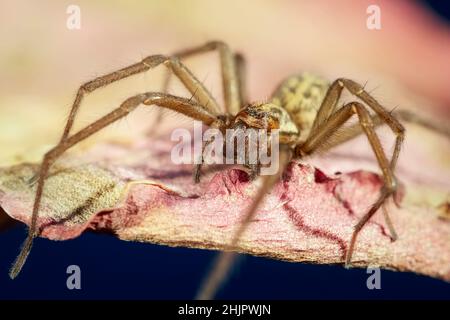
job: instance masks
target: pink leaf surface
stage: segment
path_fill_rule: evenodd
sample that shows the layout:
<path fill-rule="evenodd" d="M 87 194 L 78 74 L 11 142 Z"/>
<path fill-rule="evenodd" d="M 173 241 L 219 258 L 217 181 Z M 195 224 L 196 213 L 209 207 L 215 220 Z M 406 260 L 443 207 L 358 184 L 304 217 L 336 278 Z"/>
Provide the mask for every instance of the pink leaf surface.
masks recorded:
<path fill-rule="evenodd" d="M 169 245 L 213 249 L 223 249 L 230 241 L 258 187 L 258 181 L 249 182 L 247 173 L 238 167 L 208 167 L 200 185 L 192 183 L 192 165 L 174 165 L 169 156 L 173 144 L 168 137 L 141 140 L 132 144 L 105 143 L 96 145 L 87 152 L 65 156 L 54 167 L 47 181 L 38 222 L 42 236 L 55 240 L 64 240 L 76 237 L 87 229 L 112 232 L 123 240 L 148 242 Z M 282 179 L 268 196 L 239 243 L 238 251 L 290 261 L 318 263 L 342 263 L 354 225 L 376 199 L 381 187 L 381 180 L 378 174 L 358 169 L 365 167 L 363 162 L 353 155 L 346 158 L 341 155 L 340 160 L 313 159 L 312 163 L 319 164 L 324 172 L 306 163 L 292 162 Z M 399 236 L 399 240 L 392 242 L 380 211 L 375 215 L 359 236 L 353 260 L 355 266 L 378 266 L 403 271 L 412 271 L 450 281 L 450 221 L 442 217 L 442 210 L 431 204 L 403 200 L 401 209 L 390 202 L 387 206 Z M 39 167 L 31 163 L 0 169 L 0 206 L 14 219 L 29 223 L 35 188 L 27 183 Z M 448 188 L 448 180 L 439 167 L 420 158 L 422 150 L 409 147 L 404 158 L 409 154 L 421 164 L 431 168 L 418 180 L 419 184 L 433 186 L 439 189 Z M 411 193 L 411 186 L 419 178 L 408 170 L 412 162 L 410 157 L 407 165 L 400 160 L 399 168 L 402 184 L 400 195 Z M 342 174 L 332 174 L 339 166 L 343 170 L 354 168 Z M 339 150 L 334 156 L 338 158 Z"/>

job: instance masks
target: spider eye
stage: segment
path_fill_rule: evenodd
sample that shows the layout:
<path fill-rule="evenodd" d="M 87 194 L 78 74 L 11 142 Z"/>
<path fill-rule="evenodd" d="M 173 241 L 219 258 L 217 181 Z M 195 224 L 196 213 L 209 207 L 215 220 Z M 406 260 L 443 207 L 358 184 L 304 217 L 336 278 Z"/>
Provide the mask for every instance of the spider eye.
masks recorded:
<path fill-rule="evenodd" d="M 275 129 L 279 129 L 280 127 L 280 123 L 279 116 L 269 115 L 267 121 L 268 126 L 267 126 L 269 130 Z"/>
<path fill-rule="evenodd" d="M 265 130 L 280 129 L 280 121 L 281 113 L 279 109 L 270 104 L 253 104 L 255 105 L 250 105 L 240 111 L 236 117 L 234 121 L 239 121 L 252 128 L 265 129 Z"/>

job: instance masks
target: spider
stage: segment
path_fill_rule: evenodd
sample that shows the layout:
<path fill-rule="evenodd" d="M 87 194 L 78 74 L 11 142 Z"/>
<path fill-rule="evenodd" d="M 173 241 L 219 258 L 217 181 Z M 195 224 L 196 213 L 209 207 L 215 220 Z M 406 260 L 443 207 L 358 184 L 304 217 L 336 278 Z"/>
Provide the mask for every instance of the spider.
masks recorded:
<path fill-rule="evenodd" d="M 46 153 L 34 181 L 37 185 L 30 227 L 22 249 L 10 271 L 10 277 L 15 278 L 22 268 L 30 251 L 35 237 L 39 235 L 37 221 L 45 180 L 50 168 L 65 151 L 114 122 L 126 116 L 142 104 L 170 109 L 222 131 L 232 128 L 240 127 L 270 130 L 274 128 L 279 129 L 279 150 L 278 169 L 276 174 L 261 176 L 261 186 L 229 246 L 233 248 L 252 219 L 264 197 L 280 177 L 291 160 L 304 158 L 319 151 L 326 150 L 364 133 L 370 144 L 382 173 L 384 184 L 377 200 L 356 224 L 346 252 L 345 262 L 346 266 L 350 265 L 358 234 L 367 222 L 390 197 L 394 197 L 397 187 L 397 181 L 394 173 L 406 130 L 395 116 L 381 105 L 358 83 L 350 79 L 340 78 L 330 84 L 321 78 L 306 73 L 289 77 L 277 88 L 270 99 L 266 102 L 248 103 L 245 94 L 245 84 L 244 77 L 245 61 L 242 55 L 232 52 L 228 45 L 219 41 L 213 41 L 194 48 L 177 52 L 171 56 L 157 55 L 149 56 L 137 63 L 82 84 L 78 90 L 60 141 L 55 147 Z M 85 95 L 120 80 L 152 69 L 160 65 L 167 67 L 167 76 L 163 92 L 147 92 L 130 97 L 114 110 L 72 135 L 71 130 L 81 103 Z M 207 89 L 181 61 L 183 58 L 217 50 L 220 58 L 225 111 L 222 111 L 218 103 Z M 229 251 L 224 251 L 219 256 L 198 297 L 204 299 L 213 297 L 233 259 Z M 386 123 L 396 136 L 394 151 L 389 160 L 375 131 L 375 127 Z M 192 95 L 190 99 L 169 94 L 165 92 L 171 75 L 175 75 Z M 340 97 L 344 89 L 358 99 L 338 107 Z M 385 209 L 386 224 L 390 227 L 393 240 L 397 237 Z M 259 166 L 247 164 L 251 171 L 251 176 L 258 176 Z M 194 180 L 199 181 L 201 165 L 196 165 L 194 172 Z M 358 123 L 344 126 L 352 117 L 357 117 Z"/>

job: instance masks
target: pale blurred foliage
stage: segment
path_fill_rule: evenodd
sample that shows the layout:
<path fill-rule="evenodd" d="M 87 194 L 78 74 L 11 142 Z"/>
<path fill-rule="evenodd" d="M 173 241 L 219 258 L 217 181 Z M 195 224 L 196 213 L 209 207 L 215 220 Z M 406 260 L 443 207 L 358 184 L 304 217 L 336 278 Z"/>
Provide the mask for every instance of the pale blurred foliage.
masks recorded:
<path fill-rule="evenodd" d="M 75 93 L 80 84 L 95 77 L 136 62 L 146 55 L 161 53 L 165 54 L 214 39 L 226 41 L 235 49 L 244 53 L 248 61 L 248 86 L 251 98 L 255 100 L 265 99 L 286 75 L 304 70 L 316 72 L 332 79 L 341 76 L 351 77 L 362 82 L 369 81 L 368 89 L 379 87 L 374 94 L 389 106 L 415 107 L 432 105 L 418 95 L 427 95 L 438 106 L 444 101 L 450 101 L 448 90 L 448 63 L 438 67 L 439 62 L 448 58 L 449 43 L 439 40 L 448 35 L 448 30 L 439 31 L 427 15 L 421 16 L 404 2 L 388 6 L 389 1 L 382 1 L 383 30 L 374 32 L 366 29 L 366 9 L 370 1 L 349 2 L 303 1 L 78 1 L 19 1 L 7 0 L 0 3 L 0 37 L 2 41 L 0 55 L 0 144 L 2 148 L 0 164 L 28 160 L 36 160 L 58 140 Z M 156 70 L 112 85 L 85 98 L 76 128 L 84 126 L 118 105 L 128 96 L 141 92 L 159 90 L 162 70 Z M 152 125 L 155 113 L 148 108 L 142 108 L 129 117 L 110 127 L 102 134 L 125 140 L 142 133 Z M 221 89 L 218 64 L 214 54 L 204 58 L 194 58 L 187 63 L 220 101 Z M 66 25 L 66 7 L 75 3 L 81 7 L 81 30 L 67 30 Z M 165 123 L 190 123 L 177 115 L 168 115 Z M 422 89 L 421 83 L 426 75 L 433 75 L 433 85 Z M 413 35 L 424 23 L 432 34 L 425 35 L 426 31 Z M 418 55 L 429 59 L 417 59 Z M 419 94 L 411 94 L 411 89 Z"/>

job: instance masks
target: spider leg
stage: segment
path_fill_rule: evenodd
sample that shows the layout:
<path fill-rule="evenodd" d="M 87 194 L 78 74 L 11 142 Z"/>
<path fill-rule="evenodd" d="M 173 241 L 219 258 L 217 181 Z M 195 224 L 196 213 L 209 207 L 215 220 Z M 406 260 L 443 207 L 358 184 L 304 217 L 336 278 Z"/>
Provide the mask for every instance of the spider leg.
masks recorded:
<path fill-rule="evenodd" d="M 236 61 L 236 65 L 238 77 L 239 85 L 239 93 L 241 104 L 242 105 L 238 108 L 240 109 L 247 105 L 249 101 L 248 98 L 246 83 L 247 83 L 246 78 L 246 61 L 243 55 L 239 53 L 238 53 L 234 55 Z"/>
<path fill-rule="evenodd" d="M 365 91 L 364 87 L 351 80 L 341 78 L 332 83 L 323 100 L 315 119 L 309 136 L 316 135 L 318 128 L 322 126 L 330 117 L 336 109 L 337 103 L 342 93 L 343 88 L 347 88 L 348 91 L 365 102 L 371 109 L 375 111 L 376 115 L 372 119 L 375 126 L 386 123 L 396 135 L 395 148 L 390 161 L 392 171 L 396 170 L 395 169 L 401 146 L 404 139 L 404 128 L 396 118 L 376 101 L 370 94 Z M 361 127 L 358 125 L 354 125 L 339 132 L 333 135 L 329 135 L 328 139 L 319 147 L 322 151 L 351 139 L 361 133 Z M 391 232 L 392 239 L 396 239 L 396 233 L 391 224 L 389 216 L 386 211 L 385 218 Z M 393 199 L 396 205 L 400 206 L 394 193 Z"/>
<path fill-rule="evenodd" d="M 438 123 L 429 119 L 427 119 L 408 110 L 399 110 L 393 112 L 394 116 L 403 121 L 419 125 L 423 127 L 431 130 L 437 133 L 441 134 L 450 138 L 450 126 L 443 123 Z"/>
<path fill-rule="evenodd" d="M 315 118 L 310 132 L 310 136 L 314 135 L 317 130 L 323 123 L 327 121 L 327 120 L 336 108 L 337 104 L 342 93 L 343 87 L 337 80 L 332 83 L 327 91 Z"/>
<path fill-rule="evenodd" d="M 242 56 L 238 54 L 234 54 L 226 43 L 219 41 L 211 41 L 199 46 L 174 53 L 173 56 L 182 59 L 208 52 L 216 50 L 219 52 L 221 68 L 222 82 L 226 114 L 235 115 L 239 111 L 242 106 L 243 92 L 243 88 L 245 88 L 242 77 L 244 68 L 244 60 Z M 170 74 L 167 74 L 164 84 L 163 90 L 167 90 L 170 79 Z"/>
<path fill-rule="evenodd" d="M 165 108 L 171 109 L 194 119 L 199 120 L 208 125 L 214 124 L 218 126 L 222 126 L 221 120 L 214 114 L 201 105 L 184 98 L 177 97 L 167 94 L 150 92 L 143 94 L 137 95 L 127 99 L 116 109 L 74 134 L 59 142 L 55 147 L 45 154 L 39 173 L 35 198 L 33 208 L 31 221 L 28 234 L 20 253 L 16 259 L 10 271 L 10 277 L 15 278 L 21 270 L 32 247 L 33 239 L 38 235 L 37 224 L 38 214 L 42 196 L 45 179 L 51 165 L 68 149 L 114 122 L 124 117 L 137 108 L 140 104 L 151 105 L 156 105 Z"/>
<path fill-rule="evenodd" d="M 439 123 L 424 118 L 410 111 L 406 110 L 399 110 L 392 113 L 396 118 L 404 122 L 418 125 L 439 134 L 446 136 L 450 139 L 450 131 L 449 127 Z M 320 152 L 326 151 L 334 147 L 344 143 L 355 138 L 364 132 L 359 124 L 355 124 L 344 128 L 337 131 L 323 144 L 319 148 Z M 375 127 L 385 124 L 385 123 L 379 115 L 375 114 L 371 116 L 373 123 Z"/>
<path fill-rule="evenodd" d="M 84 95 L 93 91 L 99 88 L 104 87 L 112 83 L 128 77 L 154 68 L 162 64 L 168 68 L 169 74 L 174 73 L 180 80 L 192 95 L 191 99 L 194 98 L 207 109 L 216 115 L 220 114 L 220 108 L 218 104 L 209 92 L 204 86 L 190 71 L 190 70 L 175 57 L 168 57 L 161 55 L 154 55 L 145 58 L 140 62 L 111 73 L 97 78 L 80 86 L 73 104 L 62 136 L 60 142 L 64 141 L 68 136 L 73 126 L 74 121 L 80 107 Z M 30 179 L 29 184 L 32 185 L 37 181 L 37 175 Z"/>
<path fill-rule="evenodd" d="M 209 109 L 219 115 L 220 109 L 217 103 L 208 91 L 199 80 L 195 78 L 189 70 L 179 61 L 175 58 L 172 58 L 161 55 L 154 55 L 144 58 L 142 61 L 114 72 L 99 77 L 80 86 L 77 92 L 76 97 L 72 105 L 66 125 L 62 136 L 60 140 L 62 141 L 68 137 L 81 103 L 85 95 L 92 92 L 97 89 L 104 87 L 112 83 L 136 74 L 144 72 L 154 68 L 164 63 L 181 81 L 185 86 L 194 96 L 200 104 L 210 107 Z"/>
<path fill-rule="evenodd" d="M 386 224 L 388 227 L 391 237 L 392 241 L 396 241 L 398 238 L 398 236 L 394 226 L 390 217 L 387 209 L 386 208 L 386 203 L 383 203 L 382 208 L 383 215 L 385 220 Z"/>
<path fill-rule="evenodd" d="M 194 56 L 217 50 L 220 58 L 222 82 L 224 98 L 225 110 L 228 115 L 235 115 L 243 105 L 242 101 L 246 101 L 245 75 L 245 58 L 240 54 L 234 54 L 226 43 L 219 41 L 211 41 L 199 46 L 176 52 L 172 55 L 180 60 Z M 197 183 L 200 181 L 201 169 L 203 162 L 203 157 L 202 162 L 194 166 L 193 180 Z M 172 73 L 167 72 L 164 78 L 162 92 L 167 92 L 170 82 Z M 156 126 L 161 123 L 163 116 L 163 110 L 159 109 L 155 122 Z M 156 131 L 157 127 L 154 127 L 146 134 L 151 135 Z M 201 148 L 203 151 L 205 146 Z"/>
<path fill-rule="evenodd" d="M 329 136 L 326 141 L 319 145 L 315 151 L 316 152 L 324 152 L 330 149 L 348 141 L 355 138 L 360 135 L 364 133 L 363 129 L 359 123 L 343 128 L 337 130 Z M 395 241 L 398 237 L 394 227 L 389 216 L 389 214 L 386 208 L 386 203 L 384 203 L 382 207 L 383 209 L 383 213 L 386 224 L 388 226 L 392 240 Z M 379 116 L 375 114 L 371 116 L 374 128 L 380 125 L 385 124 Z M 400 206 L 394 197 L 394 201 L 398 208 Z"/>
<path fill-rule="evenodd" d="M 355 82 L 351 80 L 347 79 L 340 79 L 337 81 L 354 95 L 359 98 L 364 102 L 389 126 L 396 136 L 395 148 L 391 158 L 390 163 L 392 170 L 395 170 L 396 165 L 400 151 L 404 138 L 405 130 L 401 123 L 387 110 L 376 101 L 362 86 Z"/>
<path fill-rule="evenodd" d="M 196 297 L 197 300 L 208 300 L 213 299 L 216 293 L 224 281 L 227 277 L 230 270 L 237 257 L 237 253 L 229 251 L 234 250 L 240 239 L 257 212 L 257 211 L 265 196 L 280 178 L 285 169 L 292 157 L 292 151 L 287 145 L 280 145 L 280 149 L 277 174 L 272 175 L 262 176 L 263 181 L 260 188 L 257 192 L 252 203 L 248 209 L 234 234 L 231 242 L 216 258 L 207 276 L 204 280 Z"/>
<path fill-rule="evenodd" d="M 377 102 L 364 88 L 364 87 L 353 81 L 348 79 L 341 78 L 334 81 L 331 85 L 321 105 L 312 127 L 310 136 L 314 136 L 321 125 L 322 125 L 326 122 L 336 109 L 337 103 L 342 93 L 343 88 L 345 88 L 352 94 L 364 101 L 390 128 L 394 133 L 396 135 L 395 148 L 390 161 L 392 170 L 394 170 L 397 162 L 404 136 L 405 129 L 397 119 L 388 111 Z"/>
<path fill-rule="evenodd" d="M 155 121 L 154 119 L 153 125 L 146 133 L 146 135 L 150 137 L 154 135 L 158 130 L 158 128 L 162 122 L 163 120 L 164 110 L 162 109 L 157 109 L 156 112 Z M 164 74 L 163 82 L 161 90 L 162 93 L 168 93 L 168 88 L 169 86 L 172 73 L 167 70 Z"/>
<path fill-rule="evenodd" d="M 202 143 L 201 152 L 199 156 L 198 163 L 194 164 L 193 179 L 195 183 L 200 183 L 201 169 L 204 163 L 204 156 L 203 154 L 205 149 L 209 144 L 213 142 L 213 140 L 209 140 L 207 141 Z"/>
<path fill-rule="evenodd" d="M 441 134 L 450 138 L 450 131 L 448 126 L 426 119 L 408 110 L 398 110 L 393 112 L 393 115 L 398 119 L 409 123 L 416 124 L 432 131 L 438 134 Z M 334 134 L 329 137 L 325 143 L 319 146 L 317 151 L 323 152 L 348 141 L 358 136 L 363 133 L 362 127 L 358 124 L 355 124 L 348 127 L 337 130 Z M 396 240 L 398 237 L 390 218 L 386 206 L 386 202 L 382 206 L 384 218 L 390 232 L 392 240 Z M 371 116 L 375 128 L 385 123 L 379 115 L 375 114 Z M 400 206 L 397 202 L 396 206 Z"/>
<path fill-rule="evenodd" d="M 374 124 L 366 107 L 362 104 L 358 102 L 352 102 L 347 104 L 330 116 L 327 121 L 322 124 L 303 144 L 297 146 L 295 150 L 295 156 L 300 157 L 311 154 L 319 149 L 321 144 L 355 114 L 358 116 L 360 126 L 366 135 L 373 150 L 383 175 L 384 181 L 384 186 L 379 197 L 369 210 L 360 220 L 355 226 L 346 256 L 346 266 L 350 265 L 352 255 L 358 234 L 363 227 L 385 201 L 390 196 L 396 191 L 397 185 L 393 170 L 392 164 L 389 163 L 379 139 L 375 131 Z"/>

